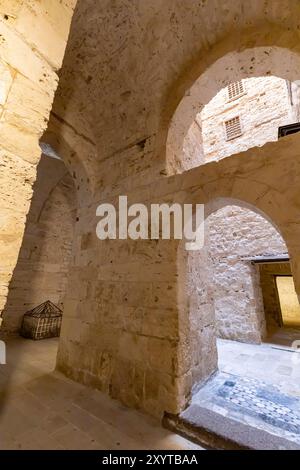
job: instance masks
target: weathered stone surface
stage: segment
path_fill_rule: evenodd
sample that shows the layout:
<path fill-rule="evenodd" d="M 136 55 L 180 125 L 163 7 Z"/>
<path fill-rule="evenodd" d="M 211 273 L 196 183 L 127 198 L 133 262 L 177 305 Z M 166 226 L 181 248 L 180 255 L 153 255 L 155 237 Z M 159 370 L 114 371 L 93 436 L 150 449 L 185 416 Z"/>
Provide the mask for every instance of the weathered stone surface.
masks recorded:
<path fill-rule="evenodd" d="M 2 220 L 0 246 L 2 286 L 1 284 L 0 311 L 5 306 L 8 285 L 16 264 L 24 230 L 26 215 L 29 209 L 36 169 L 41 154 L 38 142 L 47 125 L 52 103 L 58 80 L 56 72 L 62 61 L 75 1 L 69 0 L 55 4 L 50 1 L 45 2 L 14 0 L 0 0 L 0 125 L 1 147 L 0 161 L 1 169 L 0 211 Z"/>
<path fill-rule="evenodd" d="M 280 230 L 290 252 L 297 291 L 300 292 L 299 197 L 300 164 L 298 135 L 265 145 L 183 173 L 182 154 L 184 139 L 201 108 L 219 91 L 231 81 L 241 78 L 272 75 L 291 80 L 297 80 L 300 68 L 299 49 L 300 6 L 298 2 L 227 0 L 221 2 L 207 2 L 174 0 L 144 1 L 78 0 L 50 124 L 66 164 L 77 167 L 73 174 L 79 198 L 73 257 L 57 366 L 70 377 L 101 389 L 128 404 L 159 416 L 165 411 L 177 413 L 186 405 L 194 388 L 216 370 L 217 360 L 211 291 L 204 289 L 202 294 L 193 292 L 195 278 L 203 284 L 207 275 L 207 250 L 199 267 L 193 270 L 193 261 L 180 256 L 178 242 L 128 241 L 98 241 L 95 235 L 97 205 L 101 202 L 116 202 L 119 195 L 127 193 L 130 201 L 145 203 L 179 201 L 208 203 L 217 198 L 231 198 L 266 214 Z M 1 21 L 1 60 L 34 84 L 31 90 L 41 90 L 44 99 L 31 92 L 34 109 L 40 100 L 41 116 L 30 111 L 27 120 L 22 108 L 12 116 L 8 108 L 0 129 L 7 131 L 6 144 L 12 155 L 27 168 L 34 168 L 39 158 L 37 145 L 57 82 L 56 71 L 62 57 L 57 57 L 63 49 L 55 36 L 51 52 L 48 37 L 43 39 L 41 28 L 29 32 L 26 40 L 23 18 Z M 3 271 L 3 297 L 16 262 L 31 194 L 31 182 L 24 183 L 24 191 L 18 201 L 9 196 L 12 202 L 11 237 L 15 234 L 15 207 L 21 203 L 22 210 L 12 257 Z M 59 3 L 54 15 L 40 19 L 48 36 L 57 22 L 59 36 L 66 30 L 56 15 L 63 15 L 68 2 Z M 24 7 L 24 16 L 32 24 L 31 10 L 42 15 L 42 2 L 31 2 L 34 8 Z M 12 2 L 11 11 L 21 15 L 20 2 Z M 14 129 L 24 141 L 24 149 L 20 148 L 20 140 L 13 141 Z M 4 170 L 9 181 L 12 169 L 6 162 Z"/>
<path fill-rule="evenodd" d="M 14 333 L 19 331 L 24 313 L 47 300 L 51 301 L 63 309 L 63 303 L 68 277 L 68 270 L 72 250 L 73 232 L 76 215 L 76 194 L 72 179 L 61 161 L 46 156 L 42 156 L 37 172 L 37 179 L 33 187 L 33 196 L 29 212 L 27 217 L 25 230 L 17 264 L 15 268 L 9 287 L 9 293 L 3 314 L 4 322 L 1 328 L 6 332 Z"/>
<path fill-rule="evenodd" d="M 297 24 L 300 12 L 295 2 L 286 2 L 284 22 L 282 16 L 282 5 L 270 1 L 266 6 L 260 2 L 228 1 L 217 4 L 168 0 L 163 2 L 126 2 L 104 3 L 96 6 L 92 1 L 78 2 L 54 109 L 64 123 L 76 130 L 76 147 L 80 141 L 80 159 L 88 170 L 93 195 L 86 205 L 81 199 L 75 236 L 75 256 L 71 275 L 74 288 L 67 292 L 66 316 L 58 359 L 59 368 L 83 381 L 90 380 L 93 360 L 100 351 L 109 351 L 109 367 L 92 376 L 99 387 L 109 391 L 124 402 L 157 414 L 170 409 L 178 411 L 188 400 L 193 386 L 207 378 L 217 367 L 212 299 L 208 292 L 204 294 L 202 307 L 198 311 L 196 299 L 191 310 L 189 295 L 177 284 L 183 279 L 189 279 L 185 261 L 177 256 L 178 243 L 154 243 L 150 241 L 99 241 L 92 235 L 88 235 L 96 225 L 95 210 L 99 202 L 116 202 L 119 194 L 127 194 L 131 202 L 162 202 L 166 201 L 207 202 L 219 197 L 236 199 L 262 211 L 279 226 L 289 250 L 296 238 L 297 216 L 295 188 L 299 166 L 298 150 L 299 138 L 295 136 L 200 167 L 180 175 L 168 177 L 164 175 L 182 171 L 181 160 L 184 137 L 202 107 L 222 88 L 235 79 L 271 75 L 292 80 L 298 79 L 299 64 Z M 175 339 L 175 369 L 168 369 L 155 350 L 156 369 L 143 362 L 141 372 L 139 355 L 144 359 L 145 343 L 143 336 Z M 152 283 L 171 285 L 170 296 L 165 296 L 163 311 L 152 294 Z M 138 383 L 145 379 L 144 400 L 140 396 L 140 386 L 136 392 L 132 377 L 139 376 Z M 168 313 L 174 334 L 170 334 L 161 317 L 164 311 Z M 163 356 L 166 342 L 148 341 L 152 348 L 160 347 Z M 67 315 L 81 317 L 70 327 Z M 205 277 L 205 257 L 197 275 Z M 294 275 L 299 287 L 297 263 L 293 263 Z M 85 332 L 76 344 L 72 340 L 81 330 Z M 295 208 L 291 219 L 287 213 L 287 205 Z M 126 343 L 132 352 L 131 360 L 126 353 Z M 164 384 L 167 376 L 168 381 L 159 392 L 159 384 Z M 90 328 L 86 328 L 84 317 L 88 319 Z M 82 302 L 86 309 L 76 308 Z M 195 88 L 191 85 L 200 77 Z M 195 95 L 196 88 L 203 95 Z M 179 303 L 174 309 L 174 298 Z"/>
<path fill-rule="evenodd" d="M 261 77 L 242 80 L 244 92 L 239 98 L 228 100 L 228 88 L 223 88 L 204 108 L 196 120 L 201 122 L 203 145 L 202 153 L 204 161 L 219 159 L 248 149 L 252 147 L 260 146 L 267 142 L 278 140 L 278 127 L 297 122 L 299 117 L 299 104 L 297 94 L 297 85 L 294 85 L 296 89 L 292 92 L 292 86 L 285 80 L 275 77 Z M 232 140 L 226 140 L 225 122 L 237 116 L 239 116 L 242 135 Z"/>
<path fill-rule="evenodd" d="M 265 255 L 274 256 L 287 253 L 287 248 L 282 238 L 275 228 L 260 215 L 248 209 L 229 205 L 214 212 L 208 219 L 208 226 L 211 263 L 211 275 L 214 281 L 214 303 L 216 319 L 217 333 L 220 337 L 233 340 L 258 343 L 264 338 L 266 331 L 265 315 L 258 268 L 248 258 Z"/>

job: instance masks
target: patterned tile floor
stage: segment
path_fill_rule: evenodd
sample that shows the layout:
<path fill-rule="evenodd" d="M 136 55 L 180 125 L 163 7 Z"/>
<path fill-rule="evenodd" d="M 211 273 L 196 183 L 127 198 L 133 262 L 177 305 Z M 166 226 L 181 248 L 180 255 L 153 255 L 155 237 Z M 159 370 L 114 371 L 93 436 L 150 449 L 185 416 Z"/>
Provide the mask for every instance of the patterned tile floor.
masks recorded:
<path fill-rule="evenodd" d="M 248 344 L 225 340 L 218 340 L 219 367 L 220 371 L 238 376 L 261 380 L 279 387 L 281 392 L 300 398 L 300 353 L 290 347 L 269 343 L 258 345 Z"/>
<path fill-rule="evenodd" d="M 196 404 L 221 415 L 300 444 L 300 354 L 291 348 L 271 344 L 253 345 L 224 340 L 218 340 L 219 366 L 219 373 L 206 383 L 193 398 L 192 404 Z"/>
<path fill-rule="evenodd" d="M 229 380 L 225 380 L 217 392 L 217 396 L 229 402 L 233 409 L 237 409 L 256 417 L 271 425 L 276 426 L 292 433 L 300 434 L 300 401 L 296 398 L 283 394 L 275 387 L 264 382 L 253 379 L 241 378 L 235 378 L 233 377 Z"/>

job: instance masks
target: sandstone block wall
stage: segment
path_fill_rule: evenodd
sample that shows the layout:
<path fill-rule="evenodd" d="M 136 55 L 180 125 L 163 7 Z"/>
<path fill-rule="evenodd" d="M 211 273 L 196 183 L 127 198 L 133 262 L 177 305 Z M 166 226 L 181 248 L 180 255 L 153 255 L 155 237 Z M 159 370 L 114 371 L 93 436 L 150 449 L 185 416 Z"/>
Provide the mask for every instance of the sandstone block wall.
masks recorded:
<path fill-rule="evenodd" d="M 75 233 L 75 252 L 71 272 L 72 289 L 68 289 L 57 366 L 72 378 L 97 387 L 128 404 L 159 416 L 165 411 L 177 412 L 186 405 L 197 382 L 205 380 L 218 366 L 211 320 L 190 314 L 190 296 L 180 295 L 179 276 L 185 265 L 178 262 L 178 244 L 144 241 L 110 241 L 101 243 L 96 237 L 96 207 L 101 202 L 117 203 L 118 195 L 127 194 L 130 202 L 207 202 L 215 198 L 235 198 L 259 208 L 279 226 L 287 243 L 291 256 L 296 285 L 300 286 L 298 227 L 299 161 L 297 136 L 275 142 L 171 176 L 178 169 L 175 163 L 179 161 L 186 132 L 203 106 L 235 77 L 246 78 L 252 66 L 252 76 L 274 75 L 289 79 L 299 75 L 299 60 L 290 60 L 298 54 L 298 20 L 300 9 L 298 2 L 286 1 L 283 22 L 281 2 L 226 0 L 222 3 L 177 0 L 124 2 L 80 0 L 77 7 L 56 99 L 54 112 L 72 133 L 77 146 L 80 141 L 80 157 L 90 180 L 90 199 L 81 198 Z M 193 85 L 199 78 L 203 78 L 201 89 L 204 95 L 194 102 Z M 190 111 L 176 121 L 179 102 Z M 174 166 L 168 164 L 172 153 Z M 169 134 L 173 122 L 175 132 Z"/>
<path fill-rule="evenodd" d="M 25 230 L 17 264 L 14 270 L 9 289 L 9 293 L 3 315 L 4 320 L 2 328 L 5 332 L 14 333 L 18 332 L 25 312 L 48 300 L 54 303 L 63 309 L 63 303 L 68 277 L 69 266 L 71 259 L 74 227 L 76 216 L 76 194 L 73 181 L 62 161 L 52 158 L 42 156 L 38 166 L 36 182 L 33 187 L 33 196 L 29 212 L 27 217 Z"/>
<path fill-rule="evenodd" d="M 5 305 L 10 280 L 17 261 L 24 231 L 26 216 L 29 209 L 33 185 L 36 175 L 36 166 L 40 157 L 39 139 L 46 127 L 58 81 L 57 72 L 61 65 L 66 44 L 75 0 L 66 0 L 62 2 L 10 0 L 0 0 L 0 164 L 1 168 L 0 177 L 0 256 L 1 260 L 0 275 L 0 312 Z"/>
<path fill-rule="evenodd" d="M 271 223 L 260 215 L 246 208 L 228 205 L 212 214 L 207 220 L 211 266 L 211 273 L 213 285 L 213 292 L 217 335 L 222 338 L 240 341 L 258 343 L 264 338 L 266 331 L 266 325 L 265 312 L 258 268 L 244 258 L 265 255 L 277 255 L 287 253 L 287 247 L 281 236 Z"/>
<path fill-rule="evenodd" d="M 198 263 L 190 256 L 179 255 L 178 243 L 170 241 L 116 240 L 98 241 L 95 232 L 97 222 L 95 205 L 79 209 L 75 237 L 75 252 L 71 272 L 70 286 L 68 290 L 58 357 L 58 369 L 74 379 L 102 390 L 130 406 L 138 407 L 160 417 L 162 410 L 176 412 L 188 402 L 191 392 L 217 369 L 217 360 L 213 286 L 207 253 L 201 253 L 202 258 Z M 177 176 L 141 186 L 140 192 L 130 194 L 129 203 L 140 202 L 139 195 L 146 202 L 166 202 L 183 201 L 208 203 L 216 198 L 235 198 L 267 214 L 282 231 L 289 243 L 290 254 L 293 261 L 297 255 L 297 237 L 287 218 L 286 206 L 292 207 L 297 198 L 296 186 L 289 185 L 294 174 L 294 185 L 300 172 L 298 152 L 299 134 L 263 146 L 258 154 L 255 148 L 220 161 L 217 168 L 224 177 L 215 178 L 216 163 L 211 163 Z M 246 218 L 247 231 L 238 233 L 237 253 L 243 253 L 243 238 L 250 228 L 253 238 L 249 243 L 249 249 L 256 253 L 261 251 L 269 253 L 270 225 L 263 219 L 264 236 L 259 247 L 255 244 L 255 228 L 261 219 L 252 215 Z M 261 319 L 251 317 L 246 333 L 254 340 L 254 324 L 259 325 Z M 233 262 L 234 276 L 240 275 L 241 264 L 238 256 Z M 245 304 L 255 288 L 246 282 L 245 287 Z M 283 250 L 275 232 L 271 250 Z M 114 197 L 97 200 L 117 204 L 118 186 Z M 271 187 L 266 181 L 266 175 L 272 174 Z M 115 174 L 106 174 L 106 181 L 115 178 Z M 251 312 L 249 300 L 245 321 Z M 227 287 L 232 281 L 230 275 L 225 280 Z M 277 199 L 278 192 L 286 196 L 282 199 Z M 235 239 L 233 235 L 230 248 L 234 247 Z M 216 232 L 215 237 L 219 241 L 220 234 Z M 236 318 L 231 323 L 236 326 Z"/>
<path fill-rule="evenodd" d="M 184 164 L 187 169 L 203 164 L 206 160 L 205 150 L 203 138 L 204 137 L 203 133 L 202 124 L 201 113 L 196 118 L 194 122 L 191 126 L 184 140 L 183 145 Z"/>
<path fill-rule="evenodd" d="M 267 326 L 268 331 L 271 332 L 282 326 L 282 320 L 280 302 L 278 296 L 278 294 L 275 277 L 277 275 L 291 275 L 291 268 L 289 263 L 273 263 L 268 265 L 260 265 L 259 268 L 260 276 L 260 280 L 264 305 L 264 309 L 266 318 Z"/>
<path fill-rule="evenodd" d="M 243 79 L 244 95 L 229 101 L 227 87 L 222 89 L 204 108 L 201 113 L 203 148 L 203 152 L 206 161 L 223 158 L 255 146 L 260 146 L 269 141 L 276 141 L 278 137 L 278 127 L 292 123 L 297 121 L 294 111 L 292 98 L 289 93 L 287 81 L 277 77 L 262 77 L 258 78 Z M 242 136 L 227 141 L 224 122 L 237 116 L 240 117 Z"/>
<path fill-rule="evenodd" d="M 186 405 L 197 382 L 207 379 L 217 365 L 215 342 L 211 320 L 190 308 L 190 296 L 180 290 L 179 281 L 181 271 L 188 271 L 187 264 L 179 262 L 177 243 L 111 241 L 100 244 L 95 235 L 97 205 L 101 202 L 115 202 L 120 194 L 128 194 L 131 202 L 208 202 L 215 198 L 234 198 L 256 206 L 278 225 L 288 245 L 296 287 L 300 292 L 299 197 L 299 136 L 294 136 L 173 176 L 184 168 L 181 162 L 184 139 L 199 110 L 219 91 L 233 79 L 272 74 L 295 81 L 299 74 L 299 30 L 300 4 L 295 1 L 228 0 L 213 2 L 172 0 L 156 1 L 102 0 L 79 0 L 77 7 L 53 112 L 59 141 L 62 132 L 68 136 L 69 156 L 76 152 L 86 176 L 77 176 L 76 187 L 80 188 L 79 212 L 75 232 L 75 249 L 71 270 L 71 282 L 67 294 L 58 365 L 69 376 L 103 390 L 127 404 L 159 416 L 165 411 L 178 412 Z M 3 270 L 5 283 L 15 264 L 30 197 L 30 183 L 32 165 L 27 159 L 34 156 L 40 130 L 32 135 L 15 129 L 13 135 L 4 134 L 6 182 L 16 161 L 21 162 L 19 170 L 12 175 L 23 174 L 1 198 L 1 204 L 10 210 L 5 231 L 6 249 L 0 253 L 9 261 Z M 26 83 L 22 97 L 29 96 L 31 101 L 26 104 L 25 126 L 32 123 L 34 111 L 50 108 L 56 81 L 42 75 L 54 66 L 52 53 L 45 61 L 46 40 L 40 42 L 47 24 L 38 35 L 30 28 L 28 43 L 22 32 L 14 33 L 17 24 L 13 18 L 4 37 L 11 45 L 9 59 L 5 58 L 7 47 L 1 43 L 1 60 L 19 71 Z M 40 7 L 48 4 L 65 9 L 67 2 L 18 2 L 5 3 L 26 15 L 29 5 Z M 13 216 L 22 200 L 23 207 L 18 227 Z M 198 80 L 200 93 L 195 101 L 194 86 Z M 202 305 L 209 304 L 210 295 L 203 294 Z M 35 123 L 39 129 L 45 116 L 41 114 Z M 62 14 L 57 23 L 69 17 Z M 13 197 L 19 191 L 18 203 Z"/>
<path fill-rule="evenodd" d="M 264 33 L 256 31 L 252 34 L 258 34 L 257 41 L 261 46 L 253 48 L 253 43 L 245 41 L 245 48 L 236 48 L 236 41 L 241 41 L 233 34 L 229 34 L 224 42 L 212 52 L 213 60 L 209 67 L 202 67 L 199 61 L 197 70 L 201 69 L 202 73 L 194 77 L 194 84 L 188 85 L 188 89 L 178 105 L 170 123 L 167 140 L 167 169 L 169 174 L 178 173 L 192 168 L 199 163 L 197 159 L 193 162 L 189 157 L 187 145 L 190 139 L 189 134 L 192 130 L 196 120 L 198 124 L 201 117 L 201 111 L 222 91 L 226 94 L 214 111 L 221 110 L 229 118 L 235 117 L 238 110 L 238 104 L 243 102 L 244 95 L 235 100 L 228 102 L 226 88 L 229 84 L 241 80 L 245 81 L 257 79 L 276 77 L 288 86 L 283 86 L 282 94 L 276 95 L 271 93 L 271 101 L 276 101 L 275 106 L 271 108 L 270 113 L 274 118 L 274 109 L 276 114 L 276 108 L 280 108 L 285 96 L 289 95 L 289 107 L 293 116 L 292 121 L 296 123 L 299 119 L 299 73 L 300 59 L 294 47 L 285 47 L 283 37 L 278 30 L 278 42 L 274 38 L 273 46 L 267 47 L 268 42 Z M 222 122 L 222 132 L 218 129 L 218 141 L 212 140 L 213 145 L 220 143 L 219 137 L 226 147 L 224 127 Z M 263 119 L 266 117 L 263 108 L 258 102 L 263 99 L 263 96 L 253 103 L 257 105 Z M 248 125 L 254 117 L 246 115 L 246 131 L 250 131 Z M 263 128 L 268 129 L 268 121 L 263 121 Z M 253 128 L 253 134 L 259 139 L 261 138 Z M 192 141 L 191 152 L 193 152 L 195 147 Z M 222 56 L 222 52 L 227 48 L 227 53 Z M 259 36 L 262 33 L 263 37 L 261 43 Z M 235 143 L 244 141 L 237 138 Z M 253 136 L 249 133 L 250 141 Z M 247 148 L 243 145 L 240 150 Z M 203 148 L 199 154 L 203 155 Z M 281 42 L 283 47 L 278 47 Z M 245 109 L 249 114 L 249 109 Z"/>
<path fill-rule="evenodd" d="M 217 325 L 216 330 L 220 337 L 239 341 L 260 342 L 265 335 L 266 325 L 258 269 L 249 262 L 243 261 L 243 257 L 259 255 L 275 255 L 288 252 L 284 242 L 274 227 L 259 215 L 246 209 L 229 206 L 210 215 L 208 223 L 210 258 L 212 262 L 211 273 L 214 281 L 214 305 Z M 212 160 L 217 160 L 265 143 L 278 140 L 278 127 L 298 121 L 298 86 L 278 77 L 256 77 L 242 80 L 244 93 L 234 99 L 229 99 L 227 86 L 219 91 L 197 116 L 184 141 L 183 149 L 185 164 L 188 168 L 197 166 Z M 231 140 L 226 139 L 225 121 L 237 116 L 240 117 L 242 135 Z"/>

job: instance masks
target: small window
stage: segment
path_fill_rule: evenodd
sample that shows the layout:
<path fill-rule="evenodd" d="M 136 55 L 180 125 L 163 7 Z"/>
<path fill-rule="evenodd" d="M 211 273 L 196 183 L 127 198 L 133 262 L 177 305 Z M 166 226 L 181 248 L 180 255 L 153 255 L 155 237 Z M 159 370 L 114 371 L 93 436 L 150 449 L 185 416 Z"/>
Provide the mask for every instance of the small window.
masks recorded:
<path fill-rule="evenodd" d="M 240 80 L 241 81 L 234 82 L 228 85 L 227 90 L 228 88 L 228 96 L 229 100 L 233 100 L 239 97 L 244 94 L 244 86 L 242 81 Z"/>
<path fill-rule="evenodd" d="M 240 118 L 241 117 L 238 116 L 226 121 L 225 122 L 226 139 L 229 140 L 233 139 L 242 135 L 242 130 L 241 125 Z"/>

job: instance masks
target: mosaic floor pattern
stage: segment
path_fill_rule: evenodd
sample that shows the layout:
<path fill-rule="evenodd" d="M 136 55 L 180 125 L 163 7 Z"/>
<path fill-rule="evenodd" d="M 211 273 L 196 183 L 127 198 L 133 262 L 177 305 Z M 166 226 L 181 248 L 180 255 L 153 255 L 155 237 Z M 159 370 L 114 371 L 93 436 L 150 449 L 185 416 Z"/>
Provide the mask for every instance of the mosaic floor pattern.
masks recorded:
<path fill-rule="evenodd" d="M 239 410 L 239 409 L 245 413 L 262 420 L 270 425 L 281 428 L 292 433 L 300 434 L 300 408 L 298 399 L 287 395 L 280 392 L 276 387 L 254 379 L 241 378 L 237 377 L 237 379 L 225 380 L 217 392 L 217 397 L 222 398 L 228 402 L 230 407 Z"/>
<path fill-rule="evenodd" d="M 223 448 L 234 448 L 237 444 L 241 448 L 246 448 L 262 450 L 300 450 L 300 359 L 298 351 L 290 346 L 273 343 L 266 343 L 259 345 L 248 344 L 219 339 L 217 343 L 218 347 L 219 369 L 212 377 L 195 392 L 189 406 L 180 414 L 179 419 L 174 423 L 176 427 L 205 445 Z"/>
<path fill-rule="evenodd" d="M 218 416 L 231 419 L 231 423 L 236 422 L 253 428 L 251 429 L 259 429 L 270 434 L 295 443 L 300 446 L 300 400 L 299 396 L 286 393 L 280 385 L 275 385 L 269 382 L 251 377 L 240 376 L 222 372 L 220 372 L 213 377 L 194 395 L 190 408 L 208 410 Z"/>

